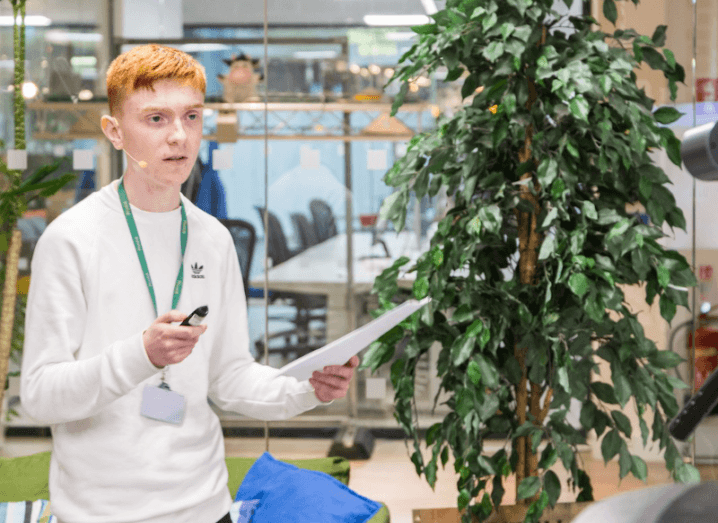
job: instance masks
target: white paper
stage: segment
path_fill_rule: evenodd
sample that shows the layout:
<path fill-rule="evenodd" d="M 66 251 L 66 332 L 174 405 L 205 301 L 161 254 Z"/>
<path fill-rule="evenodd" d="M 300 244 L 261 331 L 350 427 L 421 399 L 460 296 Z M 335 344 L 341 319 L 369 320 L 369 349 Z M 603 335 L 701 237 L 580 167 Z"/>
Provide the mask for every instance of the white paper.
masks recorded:
<path fill-rule="evenodd" d="M 302 382 L 312 376 L 313 371 L 322 369 L 328 365 L 343 365 L 352 357 L 430 301 L 431 297 L 426 297 L 420 301 L 410 300 L 387 312 L 365 325 L 290 363 L 280 369 L 279 375 L 293 376 Z"/>
<path fill-rule="evenodd" d="M 13 170 L 27 170 L 27 150 L 19 150 L 11 149 L 7 151 L 7 165 L 8 169 Z"/>
<path fill-rule="evenodd" d="M 225 148 L 223 149 L 214 149 L 212 152 L 212 168 L 218 171 L 232 168 L 232 148 Z"/>
<path fill-rule="evenodd" d="M 73 152 L 73 170 L 94 170 L 94 151 L 90 149 L 85 150 L 83 149 L 80 150 L 76 149 Z"/>

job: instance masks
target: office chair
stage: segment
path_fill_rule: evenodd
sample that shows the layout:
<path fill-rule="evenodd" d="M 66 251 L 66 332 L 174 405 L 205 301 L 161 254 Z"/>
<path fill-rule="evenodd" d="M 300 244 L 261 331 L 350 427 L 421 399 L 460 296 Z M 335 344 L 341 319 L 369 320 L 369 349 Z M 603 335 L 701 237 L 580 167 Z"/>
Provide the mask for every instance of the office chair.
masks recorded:
<path fill-rule="evenodd" d="M 323 346 L 326 341 L 326 313 L 313 313 L 318 309 L 326 309 L 326 298 L 322 295 L 314 295 L 284 292 L 274 292 L 268 301 L 273 303 L 280 299 L 288 302 L 297 309 L 294 317 L 278 316 L 271 316 L 270 319 L 286 321 L 294 324 L 294 328 L 269 334 L 268 340 L 284 339 L 284 345 L 277 347 L 269 347 L 269 353 L 278 353 L 286 357 L 290 354 L 295 354 L 296 358 Z M 268 229 L 268 257 L 272 259 L 272 267 L 286 261 L 300 252 L 291 250 L 287 247 L 287 241 L 278 218 L 271 211 L 267 213 Z M 264 352 L 264 342 L 263 337 L 255 341 L 255 347 L 260 358 Z M 309 324 L 313 321 L 323 321 L 324 325 L 318 329 L 311 329 Z M 259 213 L 263 226 L 265 210 L 261 207 L 255 207 Z"/>
<path fill-rule="evenodd" d="M 312 215 L 317 238 L 318 242 L 322 242 L 332 237 L 337 235 L 337 230 L 334 215 L 329 205 L 322 200 L 315 199 L 310 202 L 310 211 Z"/>
<path fill-rule="evenodd" d="M 245 298 L 248 299 L 249 287 L 249 275 L 255 247 L 256 237 L 256 233 L 254 227 L 251 223 L 238 219 L 218 219 L 229 231 L 232 236 L 239 261 L 244 286 Z"/>
<path fill-rule="evenodd" d="M 293 213 L 291 217 L 298 236 L 300 240 L 302 250 L 305 250 L 319 243 L 314 226 L 302 213 Z"/>

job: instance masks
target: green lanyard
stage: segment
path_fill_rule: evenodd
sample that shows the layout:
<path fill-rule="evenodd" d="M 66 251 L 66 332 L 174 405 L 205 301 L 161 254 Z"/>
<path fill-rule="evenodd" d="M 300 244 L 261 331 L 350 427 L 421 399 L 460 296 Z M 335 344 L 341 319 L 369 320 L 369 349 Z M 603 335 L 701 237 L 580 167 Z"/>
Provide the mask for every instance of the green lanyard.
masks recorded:
<path fill-rule="evenodd" d="M 149 271 L 143 251 L 140 239 L 124 187 L 124 179 L 120 182 L 119 189 L 120 198 L 127 222 L 132 235 L 137 253 L 145 278 L 146 282 L 154 307 L 156 316 L 159 316 L 157 309 L 156 300 Z M 183 260 L 186 248 L 188 232 L 188 228 L 186 215 L 183 203 L 180 198 L 182 221 L 180 239 L 181 237 L 181 247 L 182 259 L 174 290 L 172 308 L 174 310 L 178 303 L 181 293 L 183 282 Z"/>

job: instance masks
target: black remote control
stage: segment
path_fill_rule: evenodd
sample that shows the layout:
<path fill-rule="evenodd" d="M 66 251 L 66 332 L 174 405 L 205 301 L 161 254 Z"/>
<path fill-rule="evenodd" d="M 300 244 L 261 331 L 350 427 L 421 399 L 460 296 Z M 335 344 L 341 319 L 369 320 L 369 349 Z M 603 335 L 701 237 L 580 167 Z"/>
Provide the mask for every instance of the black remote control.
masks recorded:
<path fill-rule="evenodd" d="M 208 306 L 201 306 L 194 310 L 180 325 L 183 326 L 196 326 L 200 324 L 205 318 L 208 314 Z"/>
<path fill-rule="evenodd" d="M 685 441 L 693 432 L 697 426 L 715 407 L 718 402 L 718 371 L 713 371 L 700 388 L 689 400 L 680 412 L 671 422 L 669 426 L 669 432 L 675 438 L 681 441 Z"/>

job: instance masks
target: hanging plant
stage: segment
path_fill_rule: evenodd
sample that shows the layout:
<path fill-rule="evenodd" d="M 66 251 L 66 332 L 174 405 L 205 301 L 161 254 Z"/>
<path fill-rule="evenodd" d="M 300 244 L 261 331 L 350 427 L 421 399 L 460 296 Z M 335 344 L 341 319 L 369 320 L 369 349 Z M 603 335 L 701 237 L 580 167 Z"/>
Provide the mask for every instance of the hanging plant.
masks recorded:
<path fill-rule="evenodd" d="M 503 503 L 505 478 L 515 474 L 517 503 L 527 505 L 526 521 L 536 521 L 548 506 L 554 507 L 566 486 L 576 494 L 576 501 L 593 501 L 591 480 L 577 460 L 578 446 L 586 443 L 584 432 L 594 431 L 606 462 L 618 456 L 621 479 L 630 473 L 644 481 L 648 472 L 644 459 L 630 453 L 627 441 L 639 429 L 644 446 L 658 440 L 672 478 L 680 482 L 698 481 L 698 470 L 683 461 L 665 425 L 679 411 L 674 391 L 687 385 L 665 372 L 684 361 L 672 351 L 659 351 L 626 303 L 621 285 L 641 285 L 648 306 L 658 300 L 662 317 L 670 323 L 678 305 L 688 307 L 686 288 L 696 283 L 686 258 L 659 245 L 664 225 L 685 230 L 685 219 L 668 187 L 669 179 L 648 155 L 651 150 L 665 149 L 671 161 L 680 166 L 680 142 L 666 125 L 682 115 L 672 107 L 658 108 L 637 85 L 634 69 L 644 64 L 665 74 L 673 101 L 685 72 L 665 46 L 666 26 L 659 26 L 650 38 L 629 29 L 607 33 L 594 29 L 599 23 L 589 16 L 563 16 L 552 9 L 553 0 L 449 0 L 428 25 L 413 28 L 420 40 L 403 56 L 392 80 L 403 83 L 391 111 L 395 115 L 413 79 L 446 67 L 448 83 L 462 80 L 465 105 L 450 117 L 441 117 L 435 129 L 416 136 L 383 180 L 396 191 L 382 204 L 381 215 L 403 229 L 412 192 L 418 199 L 445 190 L 455 203 L 438 225 L 429 248 L 412 267 L 403 257 L 376 279 L 373 292 L 379 295 L 379 315 L 392 307 L 402 272 L 414 272 L 413 297 L 434 299 L 427 307 L 371 345 L 361 367 L 375 370 L 392 360 L 399 340 L 409 342 L 391 368 L 396 420 L 414 442 L 413 464 L 434 488 L 439 459 L 444 467 L 452 453 L 458 475 L 458 507 L 467 523 L 472 515 L 482 522 Z M 435 341 L 441 345 L 437 370 L 450 412 L 425 432 L 431 458 L 423 457 L 412 408 L 417 362 Z M 507 433 L 510 445 L 489 456 L 483 452 L 487 436 Z M 572 398 L 581 401 L 580 429 L 565 420 Z M 610 364 L 610 383 L 594 380 L 598 357 Z M 647 225 L 625 207 L 640 202 L 651 221 Z M 617 15 L 614 0 L 603 0 L 603 13 L 614 25 Z M 552 469 L 559 459 L 570 477 L 564 488 Z M 637 408 L 638 428 L 622 411 L 632 398 Z M 650 428 L 644 419 L 649 410 L 655 418 Z"/>

